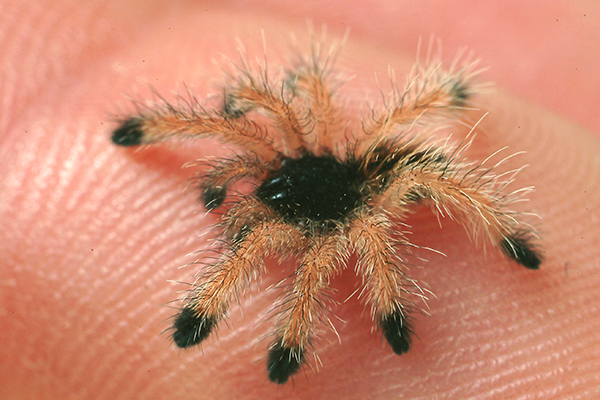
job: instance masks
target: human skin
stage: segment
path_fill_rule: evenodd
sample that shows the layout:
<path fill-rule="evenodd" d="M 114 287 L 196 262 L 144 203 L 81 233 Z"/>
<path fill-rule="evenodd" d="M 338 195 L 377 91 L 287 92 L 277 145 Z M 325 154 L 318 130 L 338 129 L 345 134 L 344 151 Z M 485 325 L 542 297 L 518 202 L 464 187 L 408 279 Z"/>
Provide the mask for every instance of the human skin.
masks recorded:
<path fill-rule="evenodd" d="M 573 2 L 551 3 L 506 4 L 497 9 L 478 9 L 475 2 L 461 1 L 428 7 L 410 2 L 370 2 L 368 7 L 341 2 L 296 7 L 298 2 L 251 3 L 93 2 L 77 3 L 32 1 L 3 5 L 0 74 L 2 106 L 0 124 L 0 397 L 4 399 L 187 399 L 191 398 L 286 399 L 396 399 L 597 398 L 600 394 L 597 367 L 600 363 L 600 276 L 598 272 L 600 205 L 599 119 L 596 109 L 600 67 L 594 56 L 599 54 L 598 11 Z M 539 271 L 528 271 L 507 260 L 491 247 L 475 246 L 457 223 L 444 219 L 440 230 L 436 217 L 423 207 L 409 218 L 412 243 L 437 249 L 447 256 L 421 250 L 410 275 L 431 291 L 425 314 L 415 314 L 413 348 L 401 357 L 394 355 L 373 326 L 356 295 L 335 308 L 333 320 L 341 340 L 327 330 L 315 345 L 322 365 L 314 361 L 283 387 L 271 384 L 266 377 L 265 356 L 274 319 L 267 318 L 280 289 L 266 290 L 291 274 L 294 266 L 270 263 L 270 271 L 232 311 L 228 322 L 198 349 L 179 351 L 165 334 L 181 293 L 196 271 L 196 266 L 177 269 L 198 257 L 189 253 L 207 248 L 206 228 L 219 219 L 205 213 L 193 190 L 183 191 L 195 170 L 179 168 L 187 161 L 226 152 L 218 142 L 158 146 L 138 151 L 114 147 L 109 140 L 115 117 L 131 109 L 124 97 L 150 97 L 148 84 L 166 96 L 186 83 L 200 97 L 218 94 L 224 55 L 235 60 L 240 38 L 251 58 L 262 55 L 264 34 L 270 64 L 280 62 L 289 50 L 290 31 L 299 37 L 307 31 L 306 18 L 318 29 L 325 22 L 332 40 L 352 29 L 338 65 L 356 77 L 349 83 L 352 100 L 379 99 L 374 71 L 384 86 L 388 64 L 394 67 L 400 83 L 414 59 L 417 41 L 434 33 L 442 40 L 446 62 L 462 46 L 471 47 L 489 69 L 481 79 L 495 81 L 496 89 L 477 98 L 487 115 L 469 154 L 479 160 L 508 144 L 510 152 L 528 152 L 512 159 L 504 168 L 530 165 L 517 176 L 517 187 L 537 187 L 517 209 L 535 213 L 545 260 Z M 351 266 L 332 282 L 337 300 L 344 301 L 359 285 Z M 573 119 L 569 122 L 511 95 L 509 91 Z"/>

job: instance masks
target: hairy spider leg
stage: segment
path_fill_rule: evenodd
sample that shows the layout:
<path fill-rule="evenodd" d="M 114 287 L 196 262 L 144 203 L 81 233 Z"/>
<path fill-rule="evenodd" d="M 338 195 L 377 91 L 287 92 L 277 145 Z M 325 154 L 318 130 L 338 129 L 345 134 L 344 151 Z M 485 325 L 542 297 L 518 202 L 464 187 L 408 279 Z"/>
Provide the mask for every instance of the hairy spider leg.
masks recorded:
<path fill-rule="evenodd" d="M 321 54 L 321 46 L 315 44 L 312 49 L 311 57 L 299 56 L 294 63 L 294 68 L 287 73 L 286 82 L 293 92 L 299 108 L 302 112 L 303 121 L 307 131 L 312 134 L 313 142 L 307 144 L 310 146 L 309 151 L 316 156 L 327 154 L 333 154 L 335 145 L 339 143 L 344 133 L 338 109 L 333 100 L 336 86 L 334 77 L 332 75 L 332 67 L 339 49 L 332 47 L 325 55 Z"/>
<path fill-rule="evenodd" d="M 298 115 L 291 105 L 291 93 L 287 99 L 285 85 L 272 85 L 268 80 L 266 73 L 255 79 L 249 70 L 241 70 L 241 75 L 231 84 L 226 88 L 224 113 L 231 118 L 238 118 L 255 109 L 265 112 L 271 117 L 278 127 L 281 140 L 280 152 L 287 157 L 295 158 L 306 152 L 305 134 Z M 273 87 L 279 87 L 280 92 L 275 92 Z"/>
<path fill-rule="evenodd" d="M 278 329 L 275 340 L 270 347 L 267 366 L 270 380 L 276 383 L 282 384 L 286 382 L 290 376 L 298 371 L 304 359 L 306 349 L 310 344 L 315 328 L 321 324 L 329 322 L 325 314 L 328 309 L 326 292 L 329 287 L 330 280 L 341 268 L 345 263 L 348 257 L 348 242 L 344 234 L 339 230 L 335 230 L 331 233 L 311 235 L 307 246 L 300 263 L 296 269 L 291 289 L 285 296 L 280 307 L 282 311 L 278 319 Z"/>
<path fill-rule="evenodd" d="M 394 244 L 409 244 L 405 239 L 394 239 L 391 235 L 391 222 L 384 211 L 365 206 L 356 211 L 356 216 L 351 221 L 348 230 L 348 236 L 354 250 L 358 256 L 357 271 L 362 277 L 366 302 L 371 308 L 373 319 L 377 321 L 383 335 L 390 345 L 395 353 L 399 355 L 408 352 L 411 342 L 411 327 L 407 320 L 406 307 L 406 300 L 407 288 L 410 284 L 401 267 L 401 260 L 395 255 Z"/>
<path fill-rule="evenodd" d="M 121 122 L 121 126 L 112 134 L 112 142 L 121 146 L 135 146 L 143 144 L 151 144 L 170 139 L 214 137 L 224 142 L 236 144 L 241 148 L 256 155 L 259 159 L 267 161 L 279 158 L 280 154 L 257 124 L 244 118 L 234 118 L 216 113 L 210 113 L 199 106 L 197 100 L 193 97 L 186 105 L 178 108 L 164 101 L 161 108 L 154 110 L 149 109 L 142 112 Z"/>
<path fill-rule="evenodd" d="M 441 68 L 441 63 L 435 63 L 426 68 L 416 64 L 408 76 L 404 90 L 400 92 L 392 78 L 393 89 L 390 98 L 384 98 L 384 105 L 381 109 L 372 111 L 371 120 L 367 123 L 363 123 L 363 129 L 366 135 L 363 139 L 361 148 L 357 148 L 357 154 L 366 152 L 368 147 L 375 146 L 380 142 L 395 138 L 398 134 L 398 130 L 408 128 L 415 124 L 424 125 L 426 121 L 443 118 L 455 118 L 457 113 L 463 112 L 468 105 L 471 96 L 476 92 L 471 80 L 482 71 L 474 70 L 479 61 L 466 62 L 459 70 L 452 68 L 448 70 Z"/>
<path fill-rule="evenodd" d="M 399 212 L 403 213 L 408 204 L 420 199 L 425 199 L 435 213 L 456 218 L 473 238 L 477 238 L 482 230 L 491 242 L 502 250 L 505 255 L 529 269 L 538 269 L 541 262 L 541 258 L 528 235 L 528 229 L 519 227 L 516 213 L 507 208 L 507 199 L 511 198 L 498 192 L 498 187 L 502 186 L 494 176 L 480 184 L 476 183 L 486 174 L 479 169 L 453 165 L 449 161 L 415 165 L 399 165 L 394 172 L 395 178 L 383 196 L 391 198 Z"/>
<path fill-rule="evenodd" d="M 244 154 L 229 158 L 219 159 L 211 165 L 210 170 L 205 174 L 199 174 L 196 178 L 197 186 L 201 189 L 202 199 L 206 207 L 209 211 L 221 206 L 226 197 L 228 187 L 235 182 L 247 177 L 252 177 L 259 180 L 263 180 L 266 176 L 269 169 L 275 169 L 280 165 L 280 160 L 274 160 L 268 163 L 260 159 L 255 154 Z"/>
<path fill-rule="evenodd" d="M 232 222 L 226 229 L 225 234 L 233 245 L 231 251 L 224 254 L 218 262 L 209 266 L 195 281 L 185 300 L 185 304 L 173 323 L 173 339 L 176 345 L 183 348 L 190 347 L 206 339 L 217 324 L 227 313 L 232 302 L 244 292 L 252 280 L 256 279 L 265 270 L 264 259 L 270 252 L 281 253 L 283 249 L 302 238 L 294 227 L 278 221 L 268 208 L 260 206 L 251 201 L 242 202 L 230 211 L 224 223 Z M 246 222 L 243 226 L 240 221 Z"/>

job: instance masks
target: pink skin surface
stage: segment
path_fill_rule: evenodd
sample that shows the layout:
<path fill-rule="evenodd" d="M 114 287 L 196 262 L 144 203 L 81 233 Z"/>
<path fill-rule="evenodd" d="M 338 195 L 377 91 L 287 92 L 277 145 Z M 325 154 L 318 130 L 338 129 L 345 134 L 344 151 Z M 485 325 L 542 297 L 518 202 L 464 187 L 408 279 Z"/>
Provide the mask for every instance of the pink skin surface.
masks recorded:
<path fill-rule="evenodd" d="M 480 2 L 470 1 L 419 2 L 380 0 L 351 5 L 348 1 L 220 2 L 29 1 L 5 3 L 0 14 L 0 97 L 0 398 L 5 399 L 395 399 L 600 398 L 600 276 L 598 272 L 600 207 L 600 119 L 597 104 L 600 81 L 600 9 L 583 1 Z M 425 250 L 417 254 L 430 260 L 412 268 L 410 275 L 435 294 L 428 301 L 428 315 L 415 315 L 415 340 L 410 352 L 398 358 L 380 338 L 356 295 L 336 308 L 334 322 L 342 343 L 328 330 L 316 344 L 320 360 L 299 374 L 284 387 L 268 383 L 264 361 L 273 319 L 267 318 L 279 291 L 265 289 L 292 273 L 292 266 L 273 267 L 231 313 L 229 327 L 225 324 L 199 348 L 181 352 L 172 345 L 166 332 L 178 294 L 195 273 L 195 267 L 177 269 L 197 258 L 189 253 L 206 248 L 207 236 L 198 236 L 219 217 L 205 214 L 194 191 L 182 191 L 195 170 L 179 168 L 184 162 L 224 152 L 214 140 L 186 146 L 164 145 L 138 151 L 114 147 L 109 140 L 115 115 L 131 109 L 124 97 L 148 98 L 148 84 L 167 96 L 187 83 L 199 97 L 217 93 L 223 54 L 235 60 L 238 37 L 251 57 L 262 56 L 262 29 L 272 64 L 289 54 L 290 32 L 303 36 L 309 18 L 317 28 L 327 23 L 330 39 L 352 29 L 339 65 L 356 76 L 350 85 L 357 100 L 378 98 L 374 71 L 384 86 L 389 63 L 396 69 L 399 83 L 412 63 L 419 38 L 440 37 L 447 62 L 461 46 L 469 46 L 489 69 L 481 79 L 496 82 L 496 90 L 481 97 L 482 108 L 489 113 L 469 155 L 481 159 L 507 144 L 510 152 L 527 151 L 505 167 L 531 165 L 518 175 L 518 186 L 536 185 L 536 189 L 518 209 L 536 211 L 545 259 L 540 271 L 528 271 L 506 260 L 493 249 L 476 248 L 458 224 L 445 219 L 441 230 L 435 216 L 422 207 L 410 218 L 412 242 L 444 252 L 446 257 Z M 351 267 L 333 281 L 336 299 L 344 301 L 358 285 Z M 570 123 L 531 103 L 539 104 L 576 122 Z"/>

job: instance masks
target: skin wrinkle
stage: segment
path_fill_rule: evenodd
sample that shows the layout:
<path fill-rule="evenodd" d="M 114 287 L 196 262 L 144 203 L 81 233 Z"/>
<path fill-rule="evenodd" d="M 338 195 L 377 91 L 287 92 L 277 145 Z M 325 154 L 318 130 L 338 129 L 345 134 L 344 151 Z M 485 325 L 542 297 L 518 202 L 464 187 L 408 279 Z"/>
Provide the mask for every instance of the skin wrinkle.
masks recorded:
<path fill-rule="evenodd" d="M 456 46 L 474 46 L 498 88 L 485 105 L 491 111 L 471 151 L 484 157 L 510 141 L 511 151 L 528 150 L 518 162 L 531 165 L 518 176 L 522 185 L 536 184 L 529 206 L 540 214 L 547 264 L 536 276 L 513 268 L 500 258 L 475 250 L 459 228 L 446 219 L 440 232 L 435 217 L 422 209 L 408 220 L 415 229 L 410 241 L 425 245 L 433 233 L 446 258 L 420 254 L 431 261 L 421 269 L 411 269 L 438 297 L 429 301 L 429 316 L 418 318 L 416 348 L 399 358 L 387 354 L 379 339 L 368 332 L 369 317 L 350 326 L 334 321 L 344 341 L 318 353 L 325 365 L 318 374 L 299 375 L 292 386 L 273 391 L 262 376 L 262 346 L 247 346 L 268 329 L 254 320 L 271 307 L 276 295 L 263 289 L 292 273 L 284 268 L 261 283 L 262 290 L 244 305 L 244 318 L 237 311 L 229 323 L 236 329 L 221 328 L 218 341 L 211 341 L 202 351 L 180 352 L 168 347 L 165 335 L 160 335 L 172 310 L 159 306 L 172 300 L 176 289 L 168 280 L 187 281 L 193 270 L 179 269 L 205 241 L 196 235 L 215 218 L 202 216 L 194 193 L 180 194 L 191 172 L 174 168 L 174 149 L 156 149 L 125 155 L 108 144 L 109 124 L 106 114 L 141 77 L 167 94 L 181 80 L 199 82 L 206 76 L 218 76 L 208 58 L 222 51 L 235 58 L 234 36 L 242 36 L 262 47 L 260 28 L 273 29 L 265 36 L 286 38 L 294 23 L 279 28 L 266 11 L 237 19 L 235 12 L 180 7 L 152 9 L 152 3 L 110 5 L 93 20 L 110 29 L 73 38 L 32 29 L 32 34 L 51 38 L 31 60 L 18 53 L 2 62 L 19 66 L 19 76 L 4 83 L 13 87 L 12 114 L 0 139 L 0 177 L 5 185 L 0 206 L 1 241 L 0 319 L 0 393 L 7 398 L 179 398 L 201 393 L 214 398 L 355 398 L 492 398 L 490 393 L 507 398 L 555 393 L 559 397 L 596 398 L 599 394 L 595 362 L 598 358 L 598 248 L 598 139 L 561 119 L 508 96 L 501 88 L 506 87 L 560 110 L 589 127 L 598 126 L 594 95 L 600 67 L 587 56 L 596 53 L 598 40 L 580 40 L 596 12 L 576 3 L 550 5 L 531 13 L 532 4 L 508 5 L 504 12 L 478 16 L 475 8 L 450 2 L 434 9 L 421 9 L 412 1 L 406 12 L 387 12 L 326 3 L 320 16 L 307 5 L 296 2 L 269 12 L 301 7 L 297 32 L 303 32 L 306 16 L 336 27 L 342 22 L 352 30 L 344 64 L 351 61 L 371 83 L 374 68 L 383 82 L 388 62 L 397 65 L 393 57 L 405 53 L 407 66 L 414 60 L 413 46 L 418 37 L 440 32 L 448 55 Z M 48 163 L 48 142 L 62 143 L 56 158 L 68 157 L 72 135 L 82 137 L 88 153 L 76 159 L 72 174 L 42 190 L 35 179 L 39 165 L 50 165 L 54 175 L 61 163 Z M 77 49 L 77 61 L 69 57 L 52 58 L 52 62 L 68 64 L 68 74 L 39 77 L 36 65 L 47 66 L 47 47 Z M 49 206 L 43 200 L 51 192 L 67 196 L 76 189 L 94 215 L 77 215 L 61 209 L 61 200 Z M 145 187 L 152 185 L 158 203 L 167 197 L 169 207 L 132 206 Z M 361 316 L 362 306 L 351 298 L 337 313 L 344 320 Z M 129 297 L 116 309 L 104 300 L 118 290 Z M 35 7 L 46 7 L 45 18 L 60 15 L 61 1 Z M 570 24 L 576 32 L 557 37 L 553 27 Z M 177 155 L 191 162 L 201 154 L 184 149 Z M 386 54 L 371 52 L 366 44 L 393 49 Z M 82 23 L 77 16 L 60 22 L 67 27 Z M 24 9 L 18 25 L 31 24 Z M 154 229 L 139 229 L 131 222 L 154 225 Z M 341 301 L 355 289 L 341 287 Z M 133 178 L 124 189 L 113 181 Z M 90 37 L 94 36 L 103 46 L 90 45 Z M 156 255 L 155 244 L 161 242 L 165 247 Z M 521 74 L 523 65 L 536 75 Z M 165 167 L 152 161 L 163 156 Z M 199 146 L 202 154 L 210 154 L 210 148 Z M 0 24 L 7 32 L 15 24 Z M 66 45 L 80 39 L 81 47 Z M 59 234 L 72 231 L 68 241 Z M 25 1 L 13 7 L 31 7 Z M 354 79 L 361 88 L 361 73 Z"/>

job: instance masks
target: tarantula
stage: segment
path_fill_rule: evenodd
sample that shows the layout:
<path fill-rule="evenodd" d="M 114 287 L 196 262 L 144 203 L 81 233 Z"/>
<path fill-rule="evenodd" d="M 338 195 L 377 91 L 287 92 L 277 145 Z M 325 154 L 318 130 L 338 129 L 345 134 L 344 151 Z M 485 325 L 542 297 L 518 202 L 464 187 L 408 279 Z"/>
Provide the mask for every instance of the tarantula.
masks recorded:
<path fill-rule="evenodd" d="M 184 349 L 204 341 L 227 314 L 231 304 L 264 269 L 266 256 L 293 257 L 298 261 L 292 283 L 280 303 L 275 338 L 269 348 L 267 367 L 270 380 L 281 384 L 300 369 L 317 328 L 327 320 L 326 292 L 331 278 L 344 267 L 351 251 L 358 256 L 356 271 L 362 277 L 363 291 L 373 317 L 395 354 L 408 352 L 411 342 L 408 295 L 414 283 L 406 275 L 406 262 L 395 249 L 411 245 L 401 233 L 393 229 L 415 203 L 424 202 L 440 215 L 456 217 L 475 238 L 481 232 L 508 257 L 528 268 L 538 269 L 542 258 L 533 242 L 534 229 L 518 220 L 519 215 L 506 207 L 521 193 L 503 194 L 507 182 L 488 169 L 464 160 L 462 154 L 468 143 L 451 148 L 426 134 L 427 128 L 456 118 L 469 103 L 474 92 L 475 63 L 468 60 L 445 71 L 437 60 L 427 67 L 416 64 L 403 91 L 396 90 L 363 123 L 362 129 L 352 133 L 357 139 L 349 141 L 342 108 L 337 104 L 335 96 L 340 79 L 334 72 L 335 51 L 323 52 L 315 45 L 309 57 L 298 56 L 288 71 L 273 79 L 264 67 L 254 74 L 244 61 L 235 74 L 229 74 L 219 109 L 207 110 L 191 95 L 182 108 L 165 102 L 157 108 L 140 109 L 138 113 L 123 120 L 111 140 L 122 147 L 154 143 L 169 139 L 214 137 L 236 145 L 242 151 L 234 157 L 218 160 L 207 173 L 197 178 L 207 210 L 225 209 L 220 227 L 225 246 L 219 259 L 199 274 L 172 326 L 174 344 Z M 251 195 L 237 196 L 227 208 L 228 187 L 241 179 L 258 182 Z M 267 115 L 272 125 L 262 123 L 257 114 Z"/>

